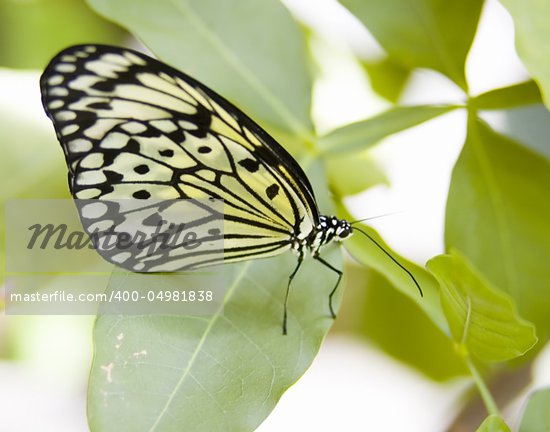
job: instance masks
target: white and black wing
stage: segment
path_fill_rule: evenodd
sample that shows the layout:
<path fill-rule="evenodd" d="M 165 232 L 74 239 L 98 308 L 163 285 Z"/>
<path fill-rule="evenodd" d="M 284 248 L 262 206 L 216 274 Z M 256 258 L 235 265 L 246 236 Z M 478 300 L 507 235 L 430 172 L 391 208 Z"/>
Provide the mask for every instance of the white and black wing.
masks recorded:
<path fill-rule="evenodd" d="M 233 261 L 274 255 L 290 248 L 291 237 L 306 238 L 318 222 L 319 218 L 312 189 L 303 171 L 292 157 L 265 131 L 235 106 L 199 82 L 161 62 L 129 49 L 98 45 L 83 45 L 69 48 L 59 54 L 50 62 L 41 78 L 41 89 L 44 108 L 54 124 L 57 136 L 63 147 L 69 172 L 69 186 L 74 197 L 78 199 L 118 200 L 131 198 L 141 200 L 215 199 L 223 201 L 223 235 L 211 237 L 212 250 L 223 251 L 224 260 Z M 129 259 L 137 271 L 159 271 L 191 268 L 215 262 L 214 253 L 194 254 L 183 249 L 178 253 L 171 251 L 173 256 L 138 257 L 134 253 Z M 219 210 L 212 207 L 209 217 L 220 218 Z M 205 221 L 209 216 L 208 206 L 203 206 Z M 188 222 L 182 213 L 181 223 Z"/>

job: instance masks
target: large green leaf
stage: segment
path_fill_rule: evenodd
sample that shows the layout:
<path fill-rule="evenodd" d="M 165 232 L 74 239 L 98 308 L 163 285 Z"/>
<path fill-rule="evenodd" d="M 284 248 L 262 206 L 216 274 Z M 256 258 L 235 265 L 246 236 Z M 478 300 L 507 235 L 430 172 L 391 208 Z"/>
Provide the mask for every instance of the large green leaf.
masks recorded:
<path fill-rule="evenodd" d="M 320 138 L 318 143 L 319 149 L 325 153 L 331 153 L 347 152 L 366 148 L 375 144 L 385 137 L 417 125 L 457 108 L 456 106 L 407 106 L 405 107 L 395 107 L 374 117 L 347 125 L 337 129 Z"/>
<path fill-rule="evenodd" d="M 260 2 L 252 0 L 161 0 L 152 2 L 145 0 L 129 1 L 89 0 L 90 4 L 99 12 L 132 31 L 161 59 L 190 74 L 242 108 L 257 121 L 275 125 L 304 137 L 309 137 L 311 128 L 310 116 L 311 83 L 306 64 L 306 49 L 303 35 L 285 7 L 278 0 L 265 0 Z"/>
<path fill-rule="evenodd" d="M 550 109 L 550 45 L 548 42 L 550 39 L 550 28 L 548 25 L 548 18 L 550 15 L 550 2 L 543 0 L 500 0 L 512 16 L 515 25 L 516 45 L 517 51 L 523 62 L 533 77 L 540 85 L 546 105 Z"/>
<path fill-rule="evenodd" d="M 541 432 L 550 430 L 550 388 L 544 388 L 531 394 L 524 412 L 519 429 L 519 432 Z"/>
<path fill-rule="evenodd" d="M 308 258 L 294 280 L 289 303 L 288 335 L 284 336 L 281 331 L 284 292 L 289 275 L 296 262 L 291 253 L 279 257 L 228 266 L 227 290 L 224 307 L 208 318 L 181 316 L 99 316 L 95 328 L 95 355 L 90 379 L 88 411 L 91 429 L 104 432 L 127 430 L 136 431 L 253 431 L 271 411 L 281 396 L 309 367 L 333 321 L 329 316 L 328 295 L 336 279 L 334 273 Z M 332 263 L 341 267 L 337 253 L 323 255 Z M 341 289 L 335 300 L 340 301 Z"/>
<path fill-rule="evenodd" d="M 439 255 L 427 262 L 427 266 L 441 284 L 441 301 L 453 338 L 458 345 L 468 353 L 484 361 L 505 361 L 522 355 L 532 347 L 537 341 L 533 325 L 521 319 L 517 312 L 513 303 L 509 296 L 495 288 L 456 251 L 449 255 Z"/>
<path fill-rule="evenodd" d="M 471 117 L 469 121 L 467 141 L 453 171 L 447 205 L 446 228 L 446 243 L 448 247 L 460 250 L 477 269 L 495 286 L 511 295 L 514 299 L 522 316 L 535 324 L 540 338 L 546 338 L 550 330 L 550 268 L 548 261 L 550 254 L 550 201 L 547 194 L 550 189 L 550 162 L 521 145 L 494 132 L 484 123 Z"/>
<path fill-rule="evenodd" d="M 483 422 L 477 430 L 476 428 L 476 432 L 510 432 L 510 430 L 502 418 L 496 415 L 489 415 Z"/>
<path fill-rule="evenodd" d="M 479 0 L 450 1 L 442 0 L 340 0 L 354 15 L 358 17 L 393 59 L 408 68 L 420 67 L 436 69 L 446 75 L 463 89 L 467 89 L 465 74 L 465 60 L 475 34 L 483 2 Z"/>

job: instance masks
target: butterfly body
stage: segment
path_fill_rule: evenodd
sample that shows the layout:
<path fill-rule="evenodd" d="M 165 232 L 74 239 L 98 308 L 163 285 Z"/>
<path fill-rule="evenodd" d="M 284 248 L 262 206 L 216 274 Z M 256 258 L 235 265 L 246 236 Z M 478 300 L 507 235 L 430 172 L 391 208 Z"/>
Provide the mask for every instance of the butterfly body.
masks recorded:
<path fill-rule="evenodd" d="M 332 216 L 319 215 L 319 222 L 305 238 L 300 238 L 294 235 L 290 237 L 291 245 L 291 249 L 299 256 L 303 256 L 305 251 L 309 251 L 312 256 L 316 256 L 319 254 L 321 247 L 326 245 L 334 241 L 339 242 L 344 240 L 352 234 L 352 229 L 351 225 L 348 221 Z"/>

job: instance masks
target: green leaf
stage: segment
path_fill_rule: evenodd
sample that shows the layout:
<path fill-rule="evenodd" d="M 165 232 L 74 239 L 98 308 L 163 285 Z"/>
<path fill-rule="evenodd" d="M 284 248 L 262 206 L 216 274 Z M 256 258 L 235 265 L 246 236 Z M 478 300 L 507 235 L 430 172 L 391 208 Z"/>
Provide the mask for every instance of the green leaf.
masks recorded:
<path fill-rule="evenodd" d="M 392 59 L 388 57 L 380 61 L 368 61 L 364 60 L 360 63 L 368 73 L 371 85 L 374 91 L 381 96 L 394 103 L 397 102 L 410 75 L 410 69 L 404 67 L 400 64 Z"/>
<path fill-rule="evenodd" d="M 441 287 L 441 301 L 453 338 L 460 348 L 484 361 L 502 361 L 511 359 L 522 355 L 535 345 L 537 341 L 534 327 L 519 316 L 512 301 L 509 296 L 495 288 L 472 266 L 457 251 L 452 251 L 450 255 L 440 255 L 428 261 L 427 267 L 438 280 Z"/>
<path fill-rule="evenodd" d="M 403 294 L 410 298 L 431 320 L 441 330 L 448 334 L 448 328 L 439 298 L 438 284 L 434 277 L 423 268 L 403 258 L 389 247 L 375 230 L 363 224 L 353 224 L 367 233 L 385 250 L 414 276 L 423 291 L 423 296 L 421 296 L 416 286 L 409 275 L 386 255 L 383 251 L 370 240 L 359 232 L 355 232 L 353 236 L 344 242 L 344 247 L 358 262 L 375 270 L 383 275 Z M 337 202 L 337 215 L 348 220 L 354 220 L 341 202 Z"/>
<path fill-rule="evenodd" d="M 471 117 L 468 123 L 468 134 L 465 145 L 453 171 L 447 205 L 445 234 L 447 247 L 460 250 L 477 269 L 495 286 L 511 295 L 514 299 L 521 316 L 535 324 L 540 338 L 545 339 L 550 331 L 550 267 L 547 260 L 550 255 L 550 201 L 547 194 L 550 189 L 550 162 L 523 146 L 494 132 L 484 123 Z"/>
<path fill-rule="evenodd" d="M 490 91 L 477 96 L 471 99 L 470 104 L 478 109 L 485 110 L 497 110 L 517 107 L 520 106 L 536 104 L 541 102 L 541 96 L 539 88 L 534 81 L 528 81 L 522 83 Z"/>
<path fill-rule="evenodd" d="M 462 88 L 467 89 L 465 74 L 465 60 L 475 34 L 483 2 L 479 0 L 448 1 L 444 0 L 341 0 L 341 3 L 363 22 L 367 28 L 392 58 L 407 68 L 431 68 L 443 73 Z"/>
<path fill-rule="evenodd" d="M 548 387 L 537 391 L 530 395 L 528 402 L 523 415 L 519 429 L 519 432 L 544 432 L 550 430 L 550 410 L 548 409 L 550 406 L 550 389 Z"/>
<path fill-rule="evenodd" d="M 326 135 L 319 138 L 318 143 L 319 149 L 325 153 L 331 153 L 347 152 L 360 149 L 364 149 L 375 144 L 388 136 L 417 125 L 457 108 L 457 106 L 407 106 L 392 108 L 385 112 L 372 118 L 350 124 L 335 130 Z"/>
<path fill-rule="evenodd" d="M 477 430 L 476 428 L 476 432 L 510 432 L 510 430 L 502 418 L 496 415 L 489 415 L 483 422 Z"/>
<path fill-rule="evenodd" d="M 183 429 L 197 432 L 224 430 L 252 431 L 265 419 L 283 394 L 309 367 L 333 321 L 329 316 L 328 295 L 337 279 L 335 274 L 310 258 L 306 260 L 293 282 L 289 303 L 288 336 L 282 336 L 283 301 L 287 280 L 297 260 L 292 254 L 284 254 L 279 257 L 227 266 L 227 291 L 224 307 L 211 317 L 163 316 L 99 316 L 94 329 L 95 353 L 90 380 L 88 409 L 90 429 L 104 432 L 125 430 L 140 431 L 179 431 Z M 326 259 L 338 267 L 342 265 L 337 249 L 333 248 L 331 254 L 322 253 Z M 340 303 L 341 288 L 335 297 L 335 304 Z"/>
<path fill-rule="evenodd" d="M 354 153 L 339 155 L 331 155 L 325 159 L 325 165 L 331 189 L 338 197 L 342 197 L 357 194 L 375 185 L 382 184 L 389 185 L 389 181 L 384 173 L 368 152 L 363 152 L 359 154 Z"/>
<path fill-rule="evenodd" d="M 548 25 L 548 17 L 550 14 L 550 2 L 542 0 L 501 0 L 501 2 L 508 10 L 512 16 L 515 25 L 516 47 L 519 55 L 525 65 L 535 80 L 540 85 L 546 106 L 550 108 L 550 59 L 550 29 Z"/>
<path fill-rule="evenodd" d="M 222 2 L 215 0 L 161 0 L 153 2 L 146 0 L 123 0 L 119 1 L 99 0 L 89 0 L 90 4 L 99 12 L 132 31 L 162 60 L 189 74 L 239 106 L 256 121 L 274 125 L 309 139 L 312 127 L 310 122 L 311 82 L 306 64 L 306 49 L 304 36 L 286 8 L 278 0 L 267 0 L 260 2 L 252 0 L 235 0 Z"/>

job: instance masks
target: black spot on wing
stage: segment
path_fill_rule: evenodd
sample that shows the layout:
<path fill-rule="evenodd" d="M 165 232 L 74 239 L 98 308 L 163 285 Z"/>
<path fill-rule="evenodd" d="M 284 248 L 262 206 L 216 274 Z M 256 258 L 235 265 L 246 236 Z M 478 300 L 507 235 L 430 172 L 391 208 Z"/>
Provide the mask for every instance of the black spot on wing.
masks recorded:
<path fill-rule="evenodd" d="M 115 159 L 118 155 L 118 154 L 115 150 L 111 149 L 102 149 L 103 156 L 104 160 L 103 163 L 104 167 L 112 165 Z"/>
<path fill-rule="evenodd" d="M 150 170 L 148 166 L 144 164 L 143 164 L 135 167 L 134 166 L 134 171 L 139 174 L 142 175 L 147 174 Z"/>
<path fill-rule="evenodd" d="M 87 105 L 88 108 L 96 110 L 110 110 L 111 108 L 110 103 L 108 102 L 95 102 Z"/>
<path fill-rule="evenodd" d="M 174 151 L 170 149 L 165 149 L 167 150 L 163 150 L 159 151 L 160 156 L 167 157 L 173 157 L 174 153 Z"/>
<path fill-rule="evenodd" d="M 142 190 L 134 192 L 132 196 L 137 199 L 146 199 L 150 198 L 151 194 L 147 191 L 145 190 Z"/>
<path fill-rule="evenodd" d="M 280 188 L 278 184 L 273 184 L 267 188 L 266 189 L 266 193 L 269 199 L 272 200 L 278 195 L 279 191 Z"/>
<path fill-rule="evenodd" d="M 123 180 L 123 175 L 117 172 L 110 170 L 103 170 L 103 172 L 108 182 L 113 183 L 117 183 Z"/>
<path fill-rule="evenodd" d="M 114 91 L 115 88 L 117 83 L 116 80 L 102 80 L 104 81 L 99 81 L 91 86 L 90 87 L 91 89 L 100 91 L 105 92 L 110 92 Z"/>
<path fill-rule="evenodd" d="M 248 158 L 240 161 L 238 163 L 248 171 L 252 173 L 258 171 L 259 167 L 259 162 L 253 159 Z"/>
<path fill-rule="evenodd" d="M 210 147 L 206 146 L 202 146 L 198 148 L 198 152 L 202 154 L 206 154 L 211 152 L 213 150 Z"/>
<path fill-rule="evenodd" d="M 136 154 L 140 152 L 140 146 L 138 141 L 134 139 L 130 139 L 127 143 L 125 147 L 125 151 L 131 152 Z"/>

